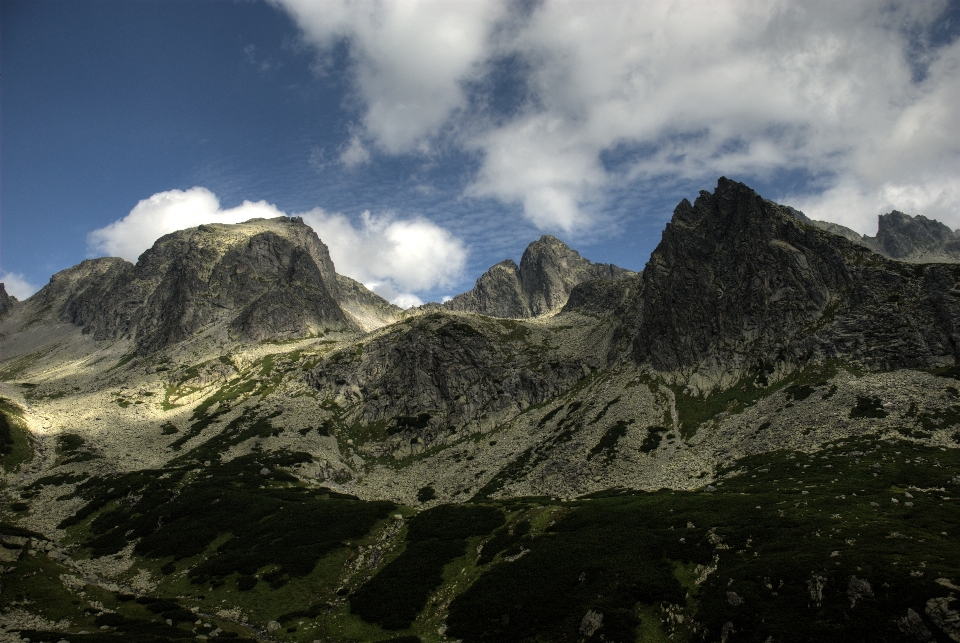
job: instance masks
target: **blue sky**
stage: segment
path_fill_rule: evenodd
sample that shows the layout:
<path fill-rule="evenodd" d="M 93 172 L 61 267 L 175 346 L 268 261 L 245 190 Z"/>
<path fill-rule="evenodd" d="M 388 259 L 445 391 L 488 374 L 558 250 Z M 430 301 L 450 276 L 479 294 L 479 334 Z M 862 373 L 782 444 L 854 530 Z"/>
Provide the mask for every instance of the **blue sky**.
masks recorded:
<path fill-rule="evenodd" d="M 525 245 L 543 233 L 555 234 L 591 259 L 641 270 L 678 200 L 712 188 L 720 174 L 746 182 L 765 196 L 872 235 L 877 215 L 895 208 L 960 225 L 960 3 L 942 1 L 749 3 L 524 2 L 425 0 L 404 2 L 168 0 L 3 1 L 1 5 L 0 278 L 15 295 L 26 296 L 56 272 L 91 256 L 118 254 L 132 260 L 161 233 L 209 221 L 232 221 L 255 215 L 303 214 L 330 247 L 338 269 L 402 304 L 436 300 L 468 289 L 483 270 L 506 257 L 518 259 Z"/>

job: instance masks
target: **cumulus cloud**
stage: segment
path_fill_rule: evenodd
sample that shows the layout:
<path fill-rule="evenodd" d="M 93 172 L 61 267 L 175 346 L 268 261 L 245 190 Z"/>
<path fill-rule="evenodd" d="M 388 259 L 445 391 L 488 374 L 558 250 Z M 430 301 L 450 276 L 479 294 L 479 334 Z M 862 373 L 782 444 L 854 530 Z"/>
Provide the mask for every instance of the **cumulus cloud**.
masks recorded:
<path fill-rule="evenodd" d="M 0 269 L 0 283 L 4 284 L 6 292 L 22 301 L 38 291 L 40 287 L 30 282 L 20 273 L 7 272 Z"/>
<path fill-rule="evenodd" d="M 358 136 L 353 136 L 348 144 L 339 157 L 341 163 L 348 168 L 353 168 L 368 163 L 371 157 L 369 152 L 363 144 Z"/>
<path fill-rule="evenodd" d="M 370 289 L 404 308 L 424 303 L 414 292 L 449 287 L 455 284 L 462 275 L 468 254 L 463 242 L 445 229 L 424 218 L 403 219 L 388 215 L 375 216 L 364 212 L 357 227 L 343 214 L 326 212 L 319 208 L 300 214 L 327 246 L 338 272 L 362 282 Z M 235 208 L 221 209 L 218 198 L 206 188 L 196 187 L 185 191 L 174 190 L 158 193 L 139 202 L 127 216 L 88 234 L 88 243 L 92 253 L 119 256 L 133 262 L 160 237 L 171 232 L 210 223 L 238 223 L 254 218 L 272 218 L 287 215 L 266 201 L 253 202 L 245 201 Z M 20 293 L 30 294 L 37 289 L 26 283 L 20 276 L 3 273 L 10 293 L 20 297 Z"/>
<path fill-rule="evenodd" d="M 326 51 L 346 40 L 355 71 L 356 88 L 366 107 L 361 123 L 381 148 L 390 154 L 414 150 L 423 137 L 436 134 L 451 114 L 467 104 L 461 81 L 478 73 L 479 65 L 487 54 L 488 41 L 495 24 L 505 12 L 506 3 L 499 0 L 407 0 L 403 2 L 357 2 L 350 0 L 319 2 L 312 0 L 272 0 L 295 18 L 309 40 Z"/>
<path fill-rule="evenodd" d="M 414 1 L 401 3 L 311 2 L 307 0 L 273 0 L 295 18 L 307 40 L 324 52 L 345 41 L 351 54 L 356 94 L 364 106 L 361 138 L 388 154 L 412 153 L 437 138 L 477 154 L 480 164 L 466 194 L 523 204 L 525 215 L 539 227 L 571 230 L 592 223 L 584 204 L 612 185 L 653 184 L 664 179 L 712 180 L 722 173 L 732 177 L 768 176 L 780 171 L 818 178 L 805 193 L 792 195 L 832 220 L 873 220 L 890 199 L 902 198 L 896 206 L 960 225 L 960 197 L 957 192 L 960 139 L 951 135 L 960 119 L 960 40 L 932 36 L 947 6 L 946 0 L 877 1 L 873 0 L 772 2 L 733 0 L 709 2 L 611 0 L 589 5 L 551 0 L 536 3 Z M 510 106 L 499 105 L 506 81 L 520 98 Z M 829 208 L 874 208 L 869 213 L 837 212 Z M 508 75 L 503 61 L 513 61 Z"/>
<path fill-rule="evenodd" d="M 88 245 L 92 253 L 118 256 L 133 262 L 160 237 L 171 232 L 210 223 L 238 223 L 254 218 L 272 218 L 285 215 L 274 206 L 264 201 L 255 202 L 245 201 L 238 207 L 221 210 L 218 198 L 207 188 L 195 187 L 185 191 L 173 190 L 158 193 L 141 201 L 124 217 L 102 228 L 95 230 L 88 235 Z"/>
<path fill-rule="evenodd" d="M 355 226 L 345 215 L 314 209 L 301 215 L 327 245 L 338 272 L 354 278 L 393 303 L 405 308 L 423 303 L 412 291 L 423 291 L 454 286 L 461 277 L 467 260 L 467 251 L 462 241 L 443 228 L 423 218 L 399 219 L 388 215 L 376 216 L 366 212 L 360 218 L 359 226 Z"/>

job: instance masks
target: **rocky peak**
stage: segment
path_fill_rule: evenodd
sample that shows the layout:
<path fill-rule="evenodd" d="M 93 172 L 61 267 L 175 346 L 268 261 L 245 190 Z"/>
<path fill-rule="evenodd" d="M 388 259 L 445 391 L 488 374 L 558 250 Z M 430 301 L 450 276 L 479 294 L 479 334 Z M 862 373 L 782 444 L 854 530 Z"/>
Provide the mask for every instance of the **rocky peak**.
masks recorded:
<path fill-rule="evenodd" d="M 2 317 L 8 313 L 18 302 L 17 298 L 7 294 L 4 283 L 0 282 L 0 317 Z"/>
<path fill-rule="evenodd" d="M 955 232 L 941 222 L 927 218 L 921 215 L 913 216 L 895 210 L 879 217 L 878 233 L 875 239 L 876 244 L 883 253 L 894 259 L 912 261 L 927 261 L 948 260 L 953 262 L 960 261 L 960 240 Z"/>
<path fill-rule="evenodd" d="M 496 264 L 480 277 L 472 290 L 455 297 L 444 305 L 446 309 L 473 312 L 496 317 L 511 318 L 526 318 L 538 316 L 561 308 L 567 301 L 574 287 L 583 282 L 595 279 L 614 279 L 634 274 L 611 264 L 595 264 L 584 258 L 556 237 L 545 235 L 525 248 L 519 267 L 509 259 Z"/>
<path fill-rule="evenodd" d="M 389 316 L 391 306 L 371 293 L 357 302 L 357 285 L 346 282 L 349 291 L 344 293 L 326 247 L 303 219 L 280 217 L 273 219 L 255 219 L 239 224 L 207 224 L 165 235 L 140 256 L 136 266 L 117 258 L 91 259 L 58 274 L 34 297 L 37 310 L 48 309 L 61 318 L 76 324 L 99 340 L 127 337 L 134 338 L 138 353 L 147 354 L 188 338 L 204 328 L 219 325 L 244 339 L 256 341 L 279 337 L 300 337 L 327 329 L 358 329 L 368 326 L 343 308 L 359 313 L 379 304 L 378 314 Z"/>
<path fill-rule="evenodd" d="M 960 263 L 960 231 L 954 231 L 939 221 L 928 219 L 921 215 L 911 216 L 896 210 L 879 216 L 877 236 L 873 237 L 861 234 L 851 229 L 836 223 L 821 221 L 811 221 L 814 225 L 872 250 L 888 258 L 913 263 Z"/>
<path fill-rule="evenodd" d="M 763 199 L 746 185 L 721 178 L 713 194 L 703 191 L 693 204 L 682 200 L 643 273 L 642 286 L 631 313 L 633 358 L 661 372 L 673 373 L 701 391 L 732 384 L 750 372 L 784 372 L 810 360 L 844 357 L 884 367 L 953 363 L 960 308 L 948 294 L 960 278 L 960 271 L 934 266 L 910 271 L 864 248 L 804 222 L 785 207 Z M 910 293 L 909 300 L 898 296 L 895 306 L 890 303 L 890 289 Z"/>

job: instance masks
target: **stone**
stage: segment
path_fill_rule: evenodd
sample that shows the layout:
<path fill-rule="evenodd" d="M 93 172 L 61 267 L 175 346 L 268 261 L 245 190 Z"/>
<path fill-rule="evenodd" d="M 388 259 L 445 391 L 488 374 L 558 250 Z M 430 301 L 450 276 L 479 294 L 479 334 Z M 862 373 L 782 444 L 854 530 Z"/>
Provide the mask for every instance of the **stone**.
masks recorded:
<path fill-rule="evenodd" d="M 902 632 L 910 636 L 915 640 L 924 643 L 935 640 L 934 636 L 918 613 L 911 608 L 908 608 L 906 616 L 898 619 L 897 624 Z"/>
<path fill-rule="evenodd" d="M 593 264 L 554 236 L 545 235 L 525 248 L 519 267 L 513 260 L 508 259 L 496 264 L 480 277 L 472 290 L 456 296 L 441 306 L 448 310 L 470 312 L 501 318 L 530 318 L 557 310 L 566 305 L 576 286 L 595 280 L 614 282 L 635 273 L 610 264 Z M 585 297 L 582 293 L 577 304 L 583 307 Z M 596 286 L 601 290 L 606 286 Z"/>
<path fill-rule="evenodd" d="M 587 611 L 580 624 L 579 629 L 580 634 L 586 637 L 592 636 L 596 631 L 602 627 L 603 619 L 603 613 L 591 609 Z"/>
<path fill-rule="evenodd" d="M 855 607 L 857 602 L 863 598 L 873 598 L 874 594 L 870 583 L 865 579 L 859 579 L 855 576 L 851 576 L 848 583 L 847 595 L 851 603 L 851 609 Z"/>

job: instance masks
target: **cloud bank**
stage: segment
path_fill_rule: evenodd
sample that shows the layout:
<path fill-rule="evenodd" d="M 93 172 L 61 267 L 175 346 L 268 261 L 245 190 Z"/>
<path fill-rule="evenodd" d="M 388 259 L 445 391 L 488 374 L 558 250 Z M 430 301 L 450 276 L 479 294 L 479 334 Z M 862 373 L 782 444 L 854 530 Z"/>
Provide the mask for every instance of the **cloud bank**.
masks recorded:
<path fill-rule="evenodd" d="M 960 225 L 960 137 L 953 135 L 960 120 L 960 46 L 944 0 L 877 1 L 871 0 L 780 2 L 732 0 L 712 2 L 610 0 L 589 4 L 548 0 L 538 3 L 513 3 L 490 0 L 383 2 L 272 0 L 293 17 L 322 60 L 337 46 L 346 42 L 352 66 L 354 92 L 363 109 L 341 161 L 351 167 L 368 161 L 370 151 L 392 155 L 421 153 L 442 143 L 475 153 L 481 161 L 466 194 L 523 204 L 525 216 L 540 228 L 571 230 L 591 224 L 589 202 L 611 186 L 733 177 L 766 177 L 778 172 L 804 176 L 802 192 L 776 196 L 809 210 L 808 214 L 873 233 L 877 214 L 895 207 Z"/>
<path fill-rule="evenodd" d="M 316 209 L 300 214 L 328 247 L 338 272 L 357 280 L 395 304 L 406 307 L 423 303 L 417 293 L 453 286 L 462 275 L 467 255 L 463 242 L 445 229 L 423 218 L 401 219 L 389 215 L 375 216 L 365 211 L 357 227 L 344 215 Z M 91 256 L 101 255 L 118 256 L 133 262 L 161 236 L 175 231 L 210 223 L 239 223 L 256 217 L 271 218 L 288 215 L 266 201 L 252 202 L 246 201 L 234 208 L 222 209 L 215 194 L 202 186 L 186 190 L 172 190 L 155 194 L 141 201 L 124 217 L 87 235 Z M 9 293 L 21 298 L 37 290 L 16 275 L 2 273 Z"/>

